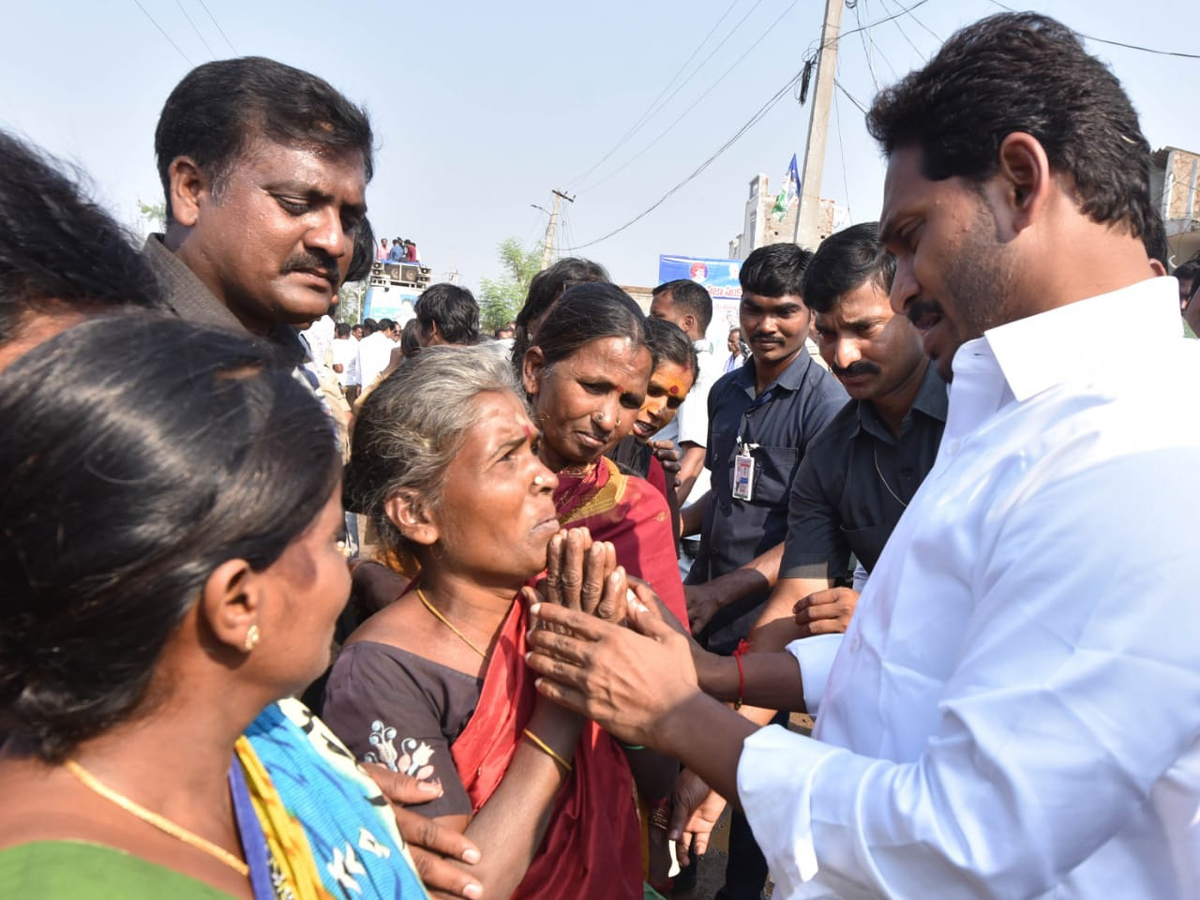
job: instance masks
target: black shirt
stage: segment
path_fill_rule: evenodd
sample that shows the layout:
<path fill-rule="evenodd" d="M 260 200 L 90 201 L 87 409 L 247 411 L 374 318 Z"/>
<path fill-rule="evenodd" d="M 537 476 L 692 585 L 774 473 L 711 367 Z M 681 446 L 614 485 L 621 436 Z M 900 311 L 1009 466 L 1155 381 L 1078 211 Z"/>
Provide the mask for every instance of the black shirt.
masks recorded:
<path fill-rule="evenodd" d="M 699 554 L 687 581 L 697 585 L 734 570 L 784 541 L 787 531 L 787 507 L 792 483 L 809 443 L 847 402 L 842 386 L 803 349 L 779 377 L 760 394 L 756 390 L 754 358 L 718 380 L 709 393 L 709 435 L 705 463 L 712 473 L 709 502 L 704 515 Z M 728 652 L 749 632 L 768 593 L 764 590 L 722 609 L 703 632 L 709 647 L 716 652 Z M 733 473 L 740 442 L 754 446 L 749 451 L 754 461 L 754 485 L 749 501 L 733 497 Z"/>
<path fill-rule="evenodd" d="M 945 424 L 947 408 L 947 387 L 934 364 L 928 364 L 913 405 L 903 419 L 899 438 L 894 438 L 869 401 L 850 401 L 810 446 L 792 488 L 789 506 L 787 538 L 779 577 L 828 579 L 836 582 L 848 579 L 851 553 L 870 572 L 902 513 L 934 463 Z"/>

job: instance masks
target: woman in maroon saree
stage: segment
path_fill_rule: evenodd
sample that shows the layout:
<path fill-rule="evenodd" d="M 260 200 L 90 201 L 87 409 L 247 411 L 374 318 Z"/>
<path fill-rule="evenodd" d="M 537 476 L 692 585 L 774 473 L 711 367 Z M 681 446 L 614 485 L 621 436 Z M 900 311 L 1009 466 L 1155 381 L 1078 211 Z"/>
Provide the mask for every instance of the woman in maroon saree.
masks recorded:
<path fill-rule="evenodd" d="M 429 784 L 431 801 L 415 809 L 465 833 L 480 847 L 483 859 L 469 870 L 489 897 L 550 898 L 605 897 L 642 898 L 641 862 L 632 778 L 622 748 L 594 724 L 539 697 L 524 660 L 528 597 L 520 598 L 521 587 L 545 567 L 548 543 L 560 530 L 553 498 L 558 479 L 536 456 L 537 434 L 506 365 L 487 350 L 429 348 L 380 384 L 363 406 L 354 433 L 345 489 L 355 505 L 371 516 L 390 551 L 411 553 L 421 569 L 406 589 L 351 636 L 327 681 L 325 720 L 360 760 L 375 762 Z M 600 543 L 583 575 L 587 584 L 623 602 L 626 582 L 614 562 L 591 565 L 612 551 Z"/>
<path fill-rule="evenodd" d="M 542 433 L 540 459 L 560 477 L 554 500 L 560 523 L 567 527 L 587 527 L 594 540 L 610 542 L 616 547 L 618 563 L 630 574 L 649 583 L 673 615 L 686 627 L 686 606 L 674 548 L 672 525 L 666 499 L 644 479 L 625 475 L 602 453 L 629 435 L 646 393 L 653 363 L 640 310 L 628 295 L 612 284 L 590 283 L 569 288 L 545 317 L 524 357 L 522 371 L 524 384 L 534 409 L 534 418 Z"/>

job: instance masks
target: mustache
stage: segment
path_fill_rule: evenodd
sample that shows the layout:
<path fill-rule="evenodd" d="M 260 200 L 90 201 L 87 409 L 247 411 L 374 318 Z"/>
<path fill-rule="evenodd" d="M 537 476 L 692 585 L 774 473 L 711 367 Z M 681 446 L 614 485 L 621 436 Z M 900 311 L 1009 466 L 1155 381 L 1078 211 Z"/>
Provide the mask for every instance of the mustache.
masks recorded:
<path fill-rule="evenodd" d="M 325 277 L 336 287 L 340 279 L 337 262 L 332 256 L 322 253 L 309 251 L 289 258 L 282 269 L 285 274 L 296 271 L 313 270 L 319 271 Z"/>
<path fill-rule="evenodd" d="M 757 332 L 751 334 L 749 338 L 750 341 L 757 341 L 775 343 L 782 343 L 783 341 L 781 337 Z"/>
<path fill-rule="evenodd" d="M 840 367 L 834 363 L 830 365 L 834 376 L 845 377 L 854 377 L 860 375 L 870 375 L 879 374 L 881 371 L 877 365 L 866 361 L 858 361 L 844 368 Z"/>
<path fill-rule="evenodd" d="M 935 320 L 941 318 L 943 314 L 939 304 L 931 300 L 917 300 L 910 305 L 907 311 L 907 316 L 914 326 L 921 330 L 925 330 L 935 324 Z"/>

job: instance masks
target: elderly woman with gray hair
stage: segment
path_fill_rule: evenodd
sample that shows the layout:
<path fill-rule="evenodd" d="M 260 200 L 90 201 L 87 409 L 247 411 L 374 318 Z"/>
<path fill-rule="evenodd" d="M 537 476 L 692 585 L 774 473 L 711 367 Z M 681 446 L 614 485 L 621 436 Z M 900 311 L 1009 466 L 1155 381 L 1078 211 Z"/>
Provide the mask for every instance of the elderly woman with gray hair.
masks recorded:
<path fill-rule="evenodd" d="M 328 723 L 360 760 L 376 762 L 441 787 L 441 795 L 419 809 L 434 820 L 466 833 L 483 853 L 471 872 L 489 897 L 642 897 L 639 835 L 630 770 L 620 746 L 593 723 L 538 697 L 524 659 L 528 601 L 537 596 L 526 585 L 547 566 L 548 546 L 560 531 L 553 498 L 558 478 L 538 457 L 538 435 L 508 365 L 484 348 L 428 348 L 380 384 L 364 404 L 355 427 L 345 489 L 353 504 L 372 518 L 390 555 L 416 574 L 397 600 L 383 608 L 352 635 L 329 676 L 324 713 Z M 623 611 L 626 583 L 611 545 L 591 542 L 586 533 L 556 541 L 551 563 L 583 576 L 573 604 Z M 565 559 L 565 546 L 587 556 Z"/>

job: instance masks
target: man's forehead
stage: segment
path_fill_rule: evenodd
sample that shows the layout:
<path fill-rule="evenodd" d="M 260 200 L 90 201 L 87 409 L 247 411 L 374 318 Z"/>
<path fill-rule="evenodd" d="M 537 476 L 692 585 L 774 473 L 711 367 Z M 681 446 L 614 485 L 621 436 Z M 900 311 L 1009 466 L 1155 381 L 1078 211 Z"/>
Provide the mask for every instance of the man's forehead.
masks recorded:
<path fill-rule="evenodd" d="M 793 305 L 804 306 L 804 299 L 798 294 L 786 294 L 772 297 L 744 290 L 742 296 L 743 301 L 761 308 L 773 308 L 782 306 Z"/>
<path fill-rule="evenodd" d="M 896 225 L 894 219 L 909 203 L 923 195 L 932 185 L 923 175 L 921 169 L 922 154 L 919 148 L 910 146 L 895 149 L 889 158 L 885 179 L 883 201 L 880 217 L 880 236 L 883 241 L 891 237 L 890 232 Z"/>
<path fill-rule="evenodd" d="M 312 183 L 316 185 L 334 180 L 348 179 L 361 183 L 365 191 L 365 158 L 360 150 L 353 148 L 331 148 L 309 143 L 287 143 L 259 134 L 250 139 L 234 164 L 234 170 L 245 167 L 274 178 L 284 178 Z"/>

